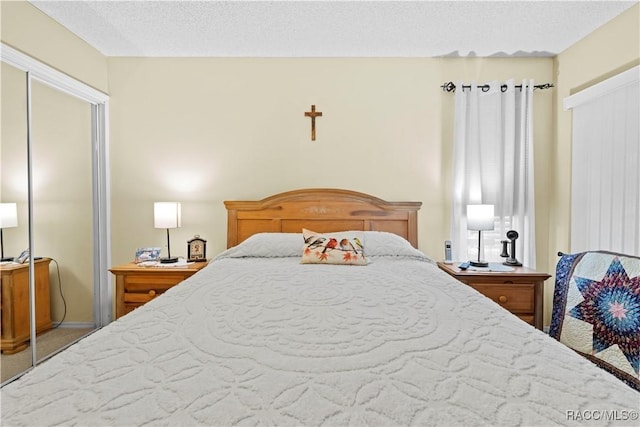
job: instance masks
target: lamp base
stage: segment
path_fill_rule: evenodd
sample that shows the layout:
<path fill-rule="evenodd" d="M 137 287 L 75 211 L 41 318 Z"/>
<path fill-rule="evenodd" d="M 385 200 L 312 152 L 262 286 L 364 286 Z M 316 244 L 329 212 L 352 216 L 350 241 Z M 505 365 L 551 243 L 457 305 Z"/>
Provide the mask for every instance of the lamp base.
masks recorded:
<path fill-rule="evenodd" d="M 170 258 L 160 258 L 160 263 L 165 264 L 174 263 L 178 262 L 178 257 L 172 257 Z"/>
<path fill-rule="evenodd" d="M 488 267 L 489 263 L 484 261 L 470 261 L 470 263 L 472 266 L 479 267 Z"/>
<path fill-rule="evenodd" d="M 14 257 L 4 257 L 0 259 L 0 262 L 3 262 L 12 261 L 16 258 Z"/>
<path fill-rule="evenodd" d="M 503 261 L 503 265 L 512 266 L 522 266 L 522 263 L 520 262 L 516 259 L 510 260 L 512 259 L 507 259 L 504 263 Z"/>

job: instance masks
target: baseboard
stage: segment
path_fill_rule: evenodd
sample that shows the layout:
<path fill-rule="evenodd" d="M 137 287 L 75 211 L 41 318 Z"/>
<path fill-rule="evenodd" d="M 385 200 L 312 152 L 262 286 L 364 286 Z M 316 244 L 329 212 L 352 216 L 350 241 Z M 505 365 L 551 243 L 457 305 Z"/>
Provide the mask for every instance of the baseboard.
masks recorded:
<path fill-rule="evenodd" d="M 97 328 L 95 324 L 90 322 L 64 322 L 58 326 L 56 327 L 61 328 L 75 328 L 79 329 L 94 328 L 98 329 Z M 56 322 L 53 322 L 54 325 L 56 325 Z"/>

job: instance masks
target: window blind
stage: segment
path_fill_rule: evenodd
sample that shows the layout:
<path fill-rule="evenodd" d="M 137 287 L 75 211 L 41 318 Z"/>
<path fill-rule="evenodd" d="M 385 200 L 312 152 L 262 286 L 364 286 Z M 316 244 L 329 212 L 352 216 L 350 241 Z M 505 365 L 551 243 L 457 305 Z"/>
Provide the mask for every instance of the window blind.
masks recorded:
<path fill-rule="evenodd" d="M 564 100 L 565 109 L 573 109 L 571 212 L 571 252 L 589 250 L 605 250 L 640 255 L 640 66 L 627 71 L 582 91 Z"/>

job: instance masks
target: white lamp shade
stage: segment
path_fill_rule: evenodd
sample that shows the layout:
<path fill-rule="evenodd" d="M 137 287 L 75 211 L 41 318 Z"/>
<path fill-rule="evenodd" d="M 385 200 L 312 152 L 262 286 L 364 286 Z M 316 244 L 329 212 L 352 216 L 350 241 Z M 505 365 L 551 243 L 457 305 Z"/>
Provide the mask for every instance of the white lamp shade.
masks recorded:
<path fill-rule="evenodd" d="M 482 204 L 477 205 L 467 205 L 467 230 L 485 231 L 494 230 L 494 205 Z"/>
<path fill-rule="evenodd" d="M 154 224 L 155 228 L 177 228 L 181 226 L 181 204 L 178 202 L 156 202 L 154 205 Z"/>
<path fill-rule="evenodd" d="M 0 228 L 10 228 L 18 226 L 17 209 L 17 203 L 0 203 Z"/>

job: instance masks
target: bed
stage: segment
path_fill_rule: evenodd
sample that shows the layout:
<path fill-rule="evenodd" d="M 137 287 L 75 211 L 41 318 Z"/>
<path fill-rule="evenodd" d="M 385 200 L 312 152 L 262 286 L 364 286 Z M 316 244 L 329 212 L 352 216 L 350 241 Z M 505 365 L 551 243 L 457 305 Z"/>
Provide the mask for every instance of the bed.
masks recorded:
<path fill-rule="evenodd" d="M 229 248 L 198 273 L 172 289 L 65 350 L 1 390 L 2 425 L 329 425 L 333 426 L 458 425 L 580 425 L 596 419 L 598 425 L 637 425 L 640 394 L 560 343 L 522 321 L 467 286 L 444 273 L 417 248 L 417 202 L 391 203 L 360 193 L 343 190 L 315 189 L 289 192 L 258 201 L 226 201 L 229 217 Z"/>

